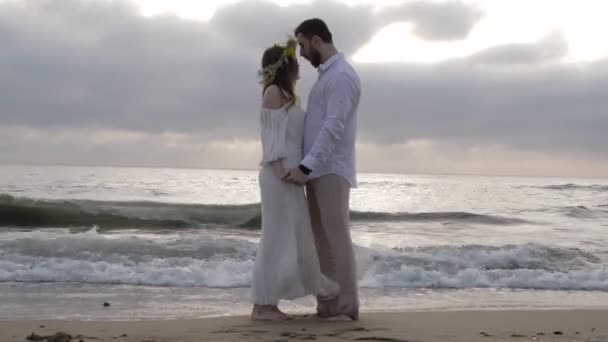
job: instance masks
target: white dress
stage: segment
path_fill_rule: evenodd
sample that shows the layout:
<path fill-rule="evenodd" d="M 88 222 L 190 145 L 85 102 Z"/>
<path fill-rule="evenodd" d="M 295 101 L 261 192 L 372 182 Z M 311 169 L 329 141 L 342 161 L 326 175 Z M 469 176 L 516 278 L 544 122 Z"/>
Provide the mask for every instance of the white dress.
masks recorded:
<path fill-rule="evenodd" d="M 260 112 L 261 136 L 263 154 L 259 176 L 259 182 L 261 197 L 261 237 L 256 256 L 252 280 L 252 303 L 260 305 L 277 305 L 281 299 L 293 299 L 309 295 L 328 297 L 335 296 L 339 290 L 338 284 L 321 274 L 319 262 L 315 247 L 304 188 L 299 186 L 286 183 L 277 177 L 269 163 L 282 158 L 286 170 L 296 167 L 301 161 L 305 117 L 306 113 L 297 105 L 274 110 L 262 108 Z"/>

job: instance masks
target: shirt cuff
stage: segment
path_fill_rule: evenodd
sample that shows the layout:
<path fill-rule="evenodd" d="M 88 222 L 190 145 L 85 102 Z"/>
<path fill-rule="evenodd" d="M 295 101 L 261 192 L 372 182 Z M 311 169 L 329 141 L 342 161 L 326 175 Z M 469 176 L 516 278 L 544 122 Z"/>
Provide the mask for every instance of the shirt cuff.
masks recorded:
<path fill-rule="evenodd" d="M 309 175 L 312 171 L 312 170 L 305 166 L 301 164 L 298 166 L 299 168 L 304 174 Z"/>
<path fill-rule="evenodd" d="M 300 164 L 306 167 L 311 170 L 315 170 L 316 164 L 316 160 L 314 157 L 310 156 L 306 156 L 302 161 Z"/>

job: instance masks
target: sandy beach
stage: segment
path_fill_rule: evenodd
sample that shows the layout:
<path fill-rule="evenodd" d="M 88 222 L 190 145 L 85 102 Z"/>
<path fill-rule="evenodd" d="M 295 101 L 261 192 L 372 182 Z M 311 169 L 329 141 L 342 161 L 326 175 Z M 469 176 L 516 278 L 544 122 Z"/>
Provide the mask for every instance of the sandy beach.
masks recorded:
<path fill-rule="evenodd" d="M 442 341 L 496 341 L 511 340 L 608 342 L 608 310 L 552 310 L 512 311 L 502 310 L 498 311 L 455 311 L 383 313 L 362 313 L 360 321 L 349 323 L 325 322 L 313 317 L 300 316 L 291 321 L 266 323 L 250 321 L 247 317 L 223 317 L 194 320 L 130 321 L 111 322 L 46 320 L 42 321 L 0 321 L 0 341 L 5 342 L 26 341 L 28 336 L 35 338 L 53 337 L 46 340 L 50 342 L 69 341 L 61 338 L 62 332 L 71 335 L 73 341 L 168 342 L 235 341 Z"/>

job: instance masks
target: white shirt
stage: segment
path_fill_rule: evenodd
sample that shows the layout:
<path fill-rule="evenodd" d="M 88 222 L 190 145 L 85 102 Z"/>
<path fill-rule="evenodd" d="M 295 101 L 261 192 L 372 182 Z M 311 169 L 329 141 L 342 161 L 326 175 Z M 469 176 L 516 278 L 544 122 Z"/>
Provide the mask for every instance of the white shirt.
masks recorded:
<path fill-rule="evenodd" d="M 319 76 L 309 95 L 304 133 L 304 157 L 302 164 L 312 170 L 308 179 L 314 179 L 329 174 L 336 174 L 343 177 L 350 183 L 351 187 L 357 187 L 356 170 L 355 145 L 357 120 L 357 112 L 361 94 L 361 87 L 360 80 L 355 70 L 347 61 L 342 53 L 338 53 L 318 67 Z"/>

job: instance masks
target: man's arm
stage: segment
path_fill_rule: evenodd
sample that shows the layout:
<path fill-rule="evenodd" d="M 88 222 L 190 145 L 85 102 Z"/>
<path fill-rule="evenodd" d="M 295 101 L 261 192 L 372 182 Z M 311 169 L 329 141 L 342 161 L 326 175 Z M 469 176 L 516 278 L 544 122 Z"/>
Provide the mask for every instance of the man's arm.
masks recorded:
<path fill-rule="evenodd" d="M 314 170 L 320 165 L 326 162 L 331 156 L 338 142 L 341 140 L 344 133 L 345 124 L 353 105 L 355 93 L 352 82 L 346 73 L 340 73 L 327 83 L 328 91 L 328 101 L 326 117 L 319 133 L 316 138 L 310 151 L 301 162 L 301 166 L 305 169 Z"/>
<path fill-rule="evenodd" d="M 337 144 L 342 138 L 344 131 L 346 121 L 353 105 L 353 99 L 356 95 L 352 82 L 346 73 L 340 73 L 327 83 L 328 98 L 327 113 L 321 129 L 314 142 L 311 151 L 304 158 L 298 167 L 289 171 L 286 181 L 296 184 L 303 185 L 306 181 L 306 176 L 316 168 L 330 158 Z"/>

